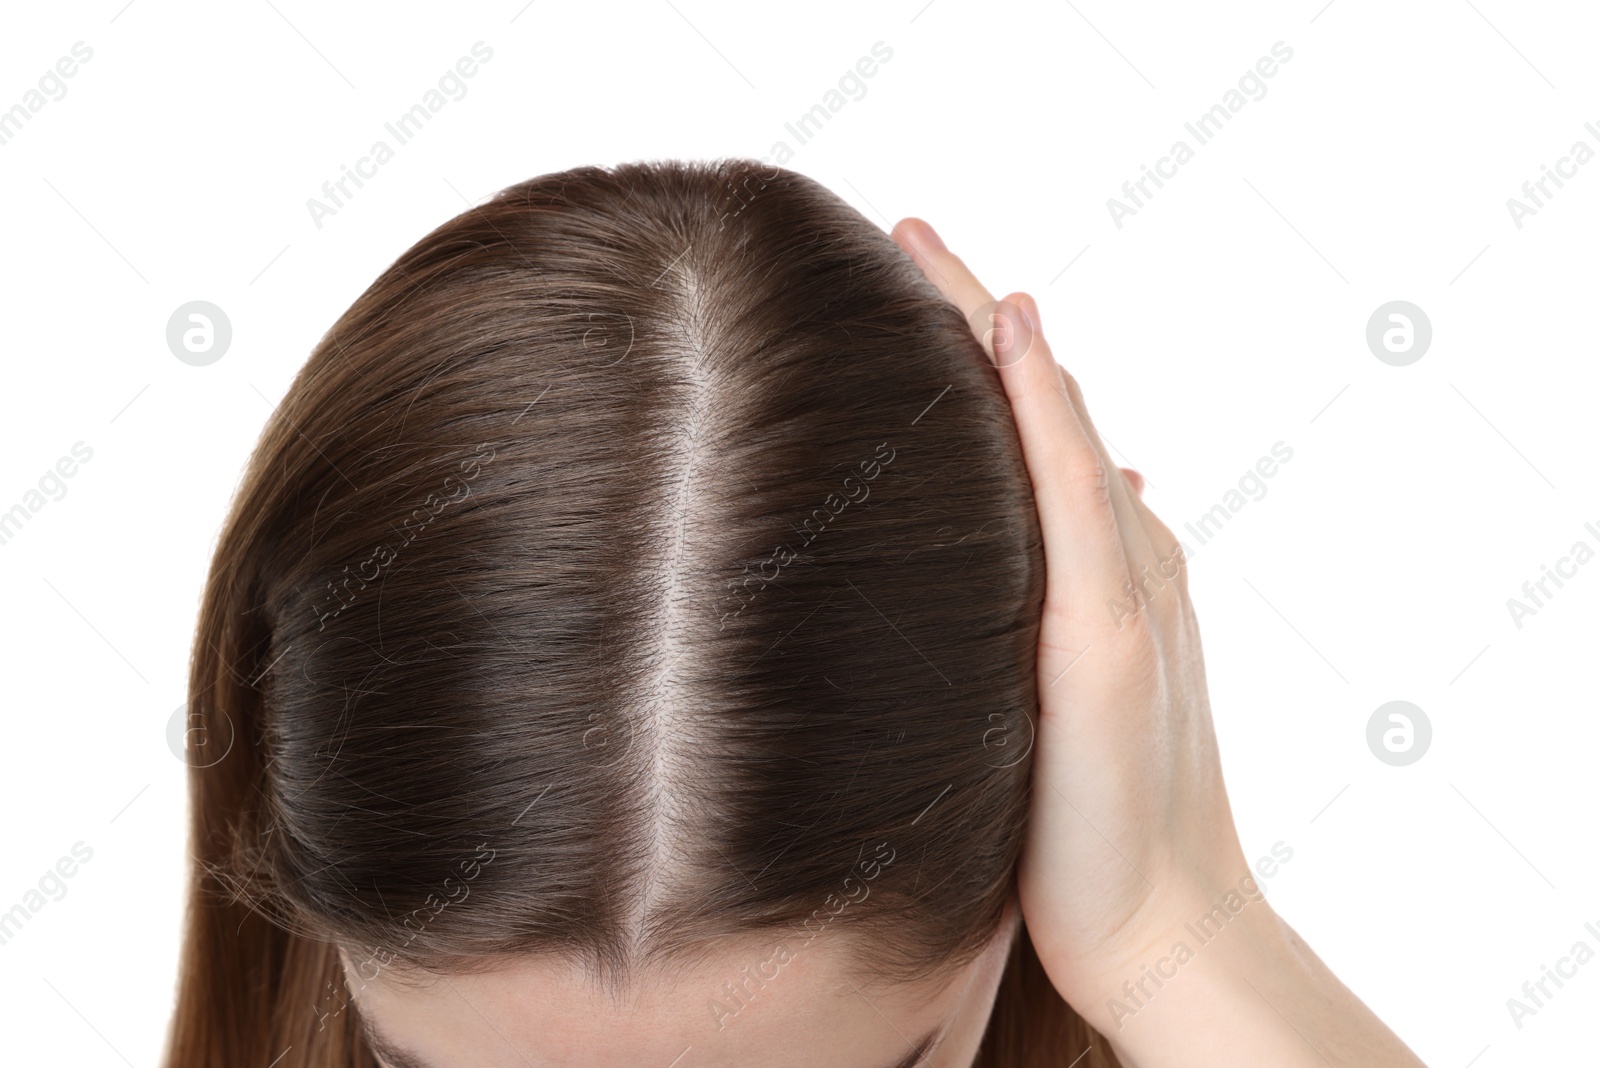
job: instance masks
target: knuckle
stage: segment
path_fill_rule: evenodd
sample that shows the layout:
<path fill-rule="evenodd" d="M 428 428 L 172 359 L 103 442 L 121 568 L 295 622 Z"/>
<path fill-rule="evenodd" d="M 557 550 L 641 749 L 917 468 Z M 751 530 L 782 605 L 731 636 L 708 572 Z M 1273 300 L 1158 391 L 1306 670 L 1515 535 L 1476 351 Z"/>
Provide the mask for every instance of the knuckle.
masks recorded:
<path fill-rule="evenodd" d="M 1110 503 L 1110 486 L 1109 469 L 1097 451 L 1092 446 L 1074 450 L 1065 457 L 1062 467 L 1062 477 L 1064 482 L 1079 492 Z"/>

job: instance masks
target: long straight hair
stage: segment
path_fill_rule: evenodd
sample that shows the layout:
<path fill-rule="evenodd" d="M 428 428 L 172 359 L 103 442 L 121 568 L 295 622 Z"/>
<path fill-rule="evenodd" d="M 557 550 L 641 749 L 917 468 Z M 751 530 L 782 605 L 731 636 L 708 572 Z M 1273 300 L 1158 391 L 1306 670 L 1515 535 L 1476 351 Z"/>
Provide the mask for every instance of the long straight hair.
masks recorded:
<path fill-rule="evenodd" d="M 189 689 L 192 872 L 168 1068 L 370 1068 L 340 949 L 364 979 L 385 968 L 451 973 L 534 953 L 566 958 L 616 987 L 735 933 L 848 938 L 868 973 L 901 981 L 941 974 L 973 958 L 998 928 L 1011 889 L 1029 803 L 1043 553 L 1030 485 L 1002 386 L 967 324 L 884 233 L 816 182 L 779 168 L 740 160 L 573 169 L 515 185 L 434 230 L 383 272 L 322 339 L 268 423 L 233 503 L 211 565 L 194 641 Z M 1024 931 L 1015 941 L 978 1063 L 986 1068 L 1114 1066 L 1110 1050 L 1054 992 Z"/>

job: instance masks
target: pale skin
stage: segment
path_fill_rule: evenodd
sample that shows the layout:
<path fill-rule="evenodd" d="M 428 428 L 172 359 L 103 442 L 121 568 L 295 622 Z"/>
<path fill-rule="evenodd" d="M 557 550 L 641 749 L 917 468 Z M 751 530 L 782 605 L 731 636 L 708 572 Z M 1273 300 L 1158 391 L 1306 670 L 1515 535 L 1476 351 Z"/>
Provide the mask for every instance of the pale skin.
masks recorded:
<path fill-rule="evenodd" d="M 529 958 L 492 973 L 450 976 L 410 987 L 391 972 L 374 973 L 345 957 L 346 976 L 365 1023 L 378 1032 L 395 1055 L 379 1058 L 384 1068 L 734 1068 L 966 1068 L 977 1055 L 1020 916 L 1014 900 L 985 951 L 954 974 L 915 984 L 872 983 L 852 974 L 857 948 L 848 937 L 827 930 L 809 944 L 792 934 L 737 940 L 690 967 L 644 978 L 619 1001 L 594 988 L 584 972 L 558 962 Z M 741 1008 L 723 986 L 757 971 L 771 978 L 759 985 L 746 981 L 747 999 Z M 919 1056 L 917 1047 L 927 1035 L 930 1047 Z"/>
<path fill-rule="evenodd" d="M 1128 1068 L 1273 1065 L 1277 1068 L 1395 1068 L 1423 1064 L 1323 963 L 1255 890 L 1227 800 L 1210 712 L 1199 635 L 1176 537 L 1142 502 L 1143 477 L 1113 465 L 1087 413 L 1076 381 L 1055 361 L 1032 297 L 1014 292 L 979 333 L 1010 401 L 1043 532 L 1047 584 L 1038 652 L 1039 715 L 1032 758 L 1035 789 L 1016 894 L 987 950 L 957 971 L 918 984 L 874 985 L 851 979 L 854 945 L 831 930 L 774 966 L 779 938 L 733 941 L 692 967 L 642 983 L 620 1004 L 594 989 L 582 973 L 557 962 L 528 959 L 494 971 L 407 985 L 390 971 L 371 975 L 346 958 L 346 974 L 365 1021 L 395 1049 L 384 1068 L 592 1068 L 620 1064 L 686 1068 L 759 1064 L 767 1068 L 968 1068 L 978 1051 L 1006 958 L 1023 920 L 1054 987 L 1108 1040 Z M 944 296 L 973 321 L 994 299 L 925 222 L 907 218 L 892 234 Z M 1252 892 L 1203 945 L 1184 929 L 1243 885 Z M 723 985 L 761 962 L 771 978 L 730 1015 Z M 1174 943 L 1187 939 L 1193 956 L 1174 963 Z M 1129 582 L 1145 591 L 1133 603 Z"/>

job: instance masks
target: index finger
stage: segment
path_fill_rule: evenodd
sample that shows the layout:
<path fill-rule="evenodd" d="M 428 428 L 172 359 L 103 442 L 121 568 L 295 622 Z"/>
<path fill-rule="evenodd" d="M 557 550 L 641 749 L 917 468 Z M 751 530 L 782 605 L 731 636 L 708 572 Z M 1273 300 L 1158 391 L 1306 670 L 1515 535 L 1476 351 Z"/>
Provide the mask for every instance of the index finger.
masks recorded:
<path fill-rule="evenodd" d="M 950 252 L 928 223 L 916 218 L 903 219 L 890 234 L 921 269 L 934 286 L 971 321 L 980 308 L 996 303 L 992 295 L 975 277 L 960 259 Z M 979 333 L 979 338 L 992 360 L 995 354 L 988 333 Z"/>
<path fill-rule="evenodd" d="M 1045 544 L 1048 604 L 1064 605 L 1069 594 L 1078 614 L 1084 606 L 1120 599 L 1130 571 L 1126 532 L 1140 529 L 1134 517 L 1120 514 L 1110 481 L 1121 476 L 1100 451 L 1065 390 L 1051 350 L 1019 308 L 1009 313 L 1017 327 L 978 335 L 993 355 L 1013 411 L 1024 458 L 1032 482 Z M 969 319 L 995 301 L 989 293 L 922 220 L 906 219 L 892 234 L 940 291 Z"/>

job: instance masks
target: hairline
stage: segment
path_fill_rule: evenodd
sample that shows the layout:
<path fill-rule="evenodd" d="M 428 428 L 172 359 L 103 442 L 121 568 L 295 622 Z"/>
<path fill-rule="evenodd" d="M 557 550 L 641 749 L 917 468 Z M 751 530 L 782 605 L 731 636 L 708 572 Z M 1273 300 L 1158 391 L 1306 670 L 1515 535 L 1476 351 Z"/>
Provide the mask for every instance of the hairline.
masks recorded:
<path fill-rule="evenodd" d="M 385 1062 L 385 1068 L 442 1068 L 398 1047 L 383 1035 L 369 1017 L 358 1013 L 359 1027 L 362 1038 L 371 1051 Z M 937 1024 L 912 1045 L 912 1049 L 898 1061 L 882 1068 L 916 1068 L 938 1042 L 947 1025 Z"/>

